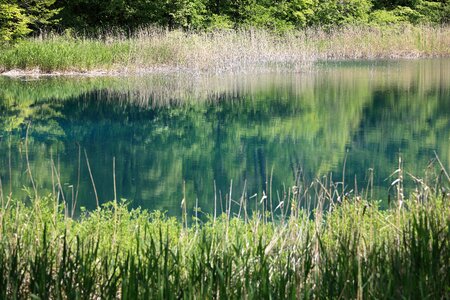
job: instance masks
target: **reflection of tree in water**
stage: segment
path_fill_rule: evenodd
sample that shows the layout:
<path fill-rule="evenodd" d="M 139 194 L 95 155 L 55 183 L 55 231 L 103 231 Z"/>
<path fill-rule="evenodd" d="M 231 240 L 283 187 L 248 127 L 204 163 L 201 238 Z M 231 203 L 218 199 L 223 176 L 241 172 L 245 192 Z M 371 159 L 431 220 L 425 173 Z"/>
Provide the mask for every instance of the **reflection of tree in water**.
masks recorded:
<path fill-rule="evenodd" d="M 233 199 L 239 198 L 246 180 L 249 195 L 269 189 L 268 185 L 273 167 L 273 189 L 278 190 L 293 183 L 297 169 L 301 168 L 310 179 L 331 171 L 340 173 L 346 148 L 351 148 L 347 165 L 348 182 L 353 182 L 353 173 L 362 179 L 370 166 L 380 174 L 378 185 L 385 186 L 383 175 L 395 168 L 396 150 L 401 149 L 406 162 L 417 161 L 421 167 L 428 157 L 427 149 L 448 149 L 448 88 L 435 86 L 450 77 L 447 73 L 430 77 L 429 70 L 435 66 L 418 64 L 413 68 L 400 69 L 396 71 L 363 67 L 330 68 L 319 74 L 311 75 L 262 75 L 219 80 L 211 79 L 195 79 L 199 84 L 198 91 L 192 82 L 188 83 L 183 95 L 183 82 L 165 84 L 162 78 L 134 82 L 130 79 L 94 79 L 80 80 L 52 79 L 47 81 L 27 83 L 9 81 L 0 97 L 0 107 L 4 113 L 0 117 L 1 131 L 13 131 L 15 146 L 23 136 L 26 122 L 31 120 L 30 143 L 32 167 L 38 178 L 40 186 L 51 186 L 51 170 L 48 165 L 51 152 L 58 160 L 63 182 L 73 184 L 78 174 L 78 143 L 87 150 L 99 194 L 103 200 L 112 200 L 112 158 L 116 157 L 117 188 L 120 195 L 146 207 L 166 209 L 178 215 L 183 181 L 185 179 L 189 205 L 193 205 L 197 196 L 202 209 L 212 211 L 215 181 L 224 198 L 233 179 Z M 80 193 L 82 204 L 92 208 L 94 201 L 85 162 L 81 164 L 82 181 Z M 26 181 L 23 168 L 14 169 L 18 191 Z M 4 182 L 7 159 L 4 155 L 1 159 L 1 174 Z M 13 160 L 19 166 L 23 157 L 16 150 Z M 7 127 L 8 117 L 16 120 L 15 126 Z M 3 141 L 0 145 L 3 154 L 7 143 Z M 450 161 L 449 155 L 442 160 Z"/>
<path fill-rule="evenodd" d="M 360 127 L 351 144 L 352 154 L 349 174 L 358 174 L 359 179 L 368 165 L 362 162 L 369 161 L 378 174 L 378 185 L 384 190 L 389 183 L 384 181 L 396 166 L 399 154 L 404 161 L 406 170 L 418 176 L 423 176 L 429 162 L 433 157 L 436 150 L 441 159 L 448 163 L 446 167 L 450 169 L 450 130 L 450 87 L 439 85 L 440 80 L 432 81 L 427 85 L 419 84 L 420 80 L 424 80 L 419 72 L 416 79 L 407 86 L 397 86 L 393 85 L 387 88 L 374 90 L 371 103 L 373 104 L 365 109 Z M 410 188 L 413 182 L 409 177 Z M 376 151 L 368 151 L 373 148 Z"/>

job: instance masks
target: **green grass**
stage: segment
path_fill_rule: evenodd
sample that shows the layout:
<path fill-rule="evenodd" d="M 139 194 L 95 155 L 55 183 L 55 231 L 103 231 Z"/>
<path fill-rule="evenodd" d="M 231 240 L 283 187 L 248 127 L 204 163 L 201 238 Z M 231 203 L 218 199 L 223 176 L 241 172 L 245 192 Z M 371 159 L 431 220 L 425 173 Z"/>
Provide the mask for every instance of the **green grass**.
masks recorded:
<path fill-rule="evenodd" d="M 2 66 L 6 69 L 12 69 L 16 68 L 26 70 L 37 68 L 44 72 L 63 71 L 76 69 L 80 70 L 103 69 L 110 69 L 117 63 L 122 62 L 126 62 L 127 56 L 130 50 L 130 43 L 125 41 L 121 42 L 118 41 L 111 44 L 107 44 L 100 41 L 90 40 L 72 39 L 61 37 L 54 37 L 44 41 L 34 40 L 26 40 L 7 48 L 1 56 L 2 62 Z"/>
<path fill-rule="evenodd" d="M 31 38 L 12 45 L 0 45 L 0 73 L 16 69 L 43 73 L 60 72 L 77 72 L 100 71 L 123 74 L 148 72 L 159 70 L 221 71 L 257 67 L 262 65 L 281 66 L 290 65 L 302 70 L 315 61 L 367 59 L 406 58 L 450 56 L 450 27 L 434 27 L 424 26 L 399 25 L 391 27 L 353 26 L 331 30 L 311 29 L 295 31 L 280 35 L 260 30 L 197 32 L 168 31 L 152 28 L 141 30 L 131 37 L 126 38 L 117 34 L 104 35 L 97 39 L 83 37 L 50 35 L 42 38 Z"/>
<path fill-rule="evenodd" d="M 173 299 L 177 298 L 224 299 L 288 299 L 364 299 L 445 299 L 450 291 L 450 196 L 443 194 L 428 196 L 423 191 L 402 204 L 402 208 L 395 206 L 388 210 L 379 209 L 377 203 L 347 198 L 341 203 L 329 203 L 322 201 L 312 213 L 299 209 L 300 205 L 293 200 L 287 204 L 290 216 L 280 215 L 273 222 L 268 214 L 256 213 L 251 217 L 242 212 L 241 218 L 225 214 L 219 217 L 194 218 L 188 227 L 175 218 L 168 218 L 163 213 L 128 209 L 126 204 L 110 203 L 94 211 L 84 213 L 77 219 L 69 219 L 66 207 L 57 204 L 52 196 L 34 198 L 30 205 L 4 197 L 0 214 L 0 298 L 67 299 L 119 298 L 128 299 Z"/>

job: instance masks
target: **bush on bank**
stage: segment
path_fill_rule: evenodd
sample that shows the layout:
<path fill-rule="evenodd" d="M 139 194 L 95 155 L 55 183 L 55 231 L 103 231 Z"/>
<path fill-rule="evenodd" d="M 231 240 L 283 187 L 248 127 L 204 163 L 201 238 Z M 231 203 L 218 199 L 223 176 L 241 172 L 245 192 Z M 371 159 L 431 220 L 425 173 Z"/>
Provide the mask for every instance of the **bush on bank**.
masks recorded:
<path fill-rule="evenodd" d="M 19 0 L 0 0 L 0 42 L 18 39 L 30 34 L 39 35 L 46 31 L 75 31 L 85 35 L 101 36 L 103 31 L 113 28 L 126 34 L 130 34 L 143 27 L 155 26 L 171 29 L 197 30 L 257 28 L 279 32 L 308 28 L 329 28 L 348 25 L 365 25 L 386 24 L 390 25 L 402 23 L 415 24 L 444 24 L 449 22 L 450 14 L 450 0 L 386 0 L 380 1 L 376 0 L 281 0 L 236 0 L 228 1 L 206 0 L 141 1 L 71 0 L 35 0 L 31 1 Z"/>

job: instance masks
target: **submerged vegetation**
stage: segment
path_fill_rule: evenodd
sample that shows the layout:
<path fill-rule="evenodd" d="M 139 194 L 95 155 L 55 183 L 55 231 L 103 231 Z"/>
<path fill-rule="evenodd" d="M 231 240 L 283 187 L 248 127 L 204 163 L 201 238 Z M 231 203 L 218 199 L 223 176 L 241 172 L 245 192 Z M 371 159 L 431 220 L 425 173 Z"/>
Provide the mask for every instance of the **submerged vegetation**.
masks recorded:
<path fill-rule="evenodd" d="M 188 224 L 185 210 L 181 220 L 166 217 L 163 213 L 128 209 L 125 203 L 111 202 L 96 210 L 83 213 L 77 220 L 70 217 L 73 206 L 53 196 L 41 197 L 30 190 L 31 203 L 25 204 L 1 193 L 0 228 L 0 298 L 79 299 L 175 299 L 179 298 L 262 299 L 298 299 L 369 298 L 384 299 L 401 298 L 444 299 L 450 291 L 450 197 L 448 193 L 449 178 L 445 170 L 441 170 L 438 185 L 427 184 L 426 180 L 417 178 L 417 188 L 408 201 L 403 200 L 402 187 L 402 169 L 395 171 L 399 179 L 394 185 L 397 190 L 396 202 L 387 210 L 380 210 L 377 203 L 364 201 L 358 196 L 340 194 L 339 185 L 326 180 L 316 180 L 312 184 L 295 186 L 281 202 L 272 205 L 271 196 L 260 199 L 242 198 L 236 201 L 230 199 L 226 212 L 221 215 L 201 216 L 199 210 Z M 256 203 L 257 208 L 251 213 L 246 209 L 247 201 Z M 315 210 L 304 209 L 314 203 Z"/>
<path fill-rule="evenodd" d="M 130 37 L 111 33 L 104 36 L 100 39 L 69 35 L 50 35 L 44 38 L 35 38 L 27 39 L 11 45 L 1 46 L 0 59 L 0 73 L 16 69 L 28 71 L 34 73 L 102 71 L 110 74 L 139 73 L 155 71 L 179 70 L 220 72 L 226 70 L 246 69 L 263 66 L 280 67 L 285 69 L 304 70 L 314 62 L 328 60 L 407 58 L 450 56 L 450 27 L 442 27 L 401 25 L 392 27 L 350 26 L 328 30 L 320 29 L 307 29 L 280 34 L 275 34 L 262 30 L 251 30 L 199 32 L 168 31 L 152 28 L 138 31 Z"/>

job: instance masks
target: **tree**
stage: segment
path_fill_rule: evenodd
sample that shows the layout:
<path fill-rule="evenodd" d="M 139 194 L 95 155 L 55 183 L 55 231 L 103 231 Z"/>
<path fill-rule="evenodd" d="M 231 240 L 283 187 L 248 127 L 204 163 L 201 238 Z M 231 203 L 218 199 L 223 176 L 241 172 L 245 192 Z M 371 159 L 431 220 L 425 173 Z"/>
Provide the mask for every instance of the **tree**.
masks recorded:
<path fill-rule="evenodd" d="M 30 27 L 33 31 L 37 31 L 40 33 L 47 28 L 58 23 L 58 19 L 54 17 L 59 13 L 60 9 L 55 8 L 55 4 L 56 0 L 18 0 L 18 4 L 23 10 L 27 16 L 30 20 Z"/>
<path fill-rule="evenodd" d="M 445 0 L 442 2 L 443 12 L 443 16 L 441 20 L 442 23 L 450 23 L 450 0 Z"/>
<path fill-rule="evenodd" d="M 406 7 L 414 8 L 421 0 L 375 0 L 371 1 L 373 2 L 374 9 L 393 9 L 399 6 Z"/>
<path fill-rule="evenodd" d="M 206 5 L 204 0 L 171 0 L 166 2 L 165 10 L 164 14 L 167 16 L 168 24 L 163 24 L 171 28 L 198 29 L 204 27 L 205 25 L 207 11 L 206 10 Z"/>
<path fill-rule="evenodd" d="M 316 8 L 315 21 L 316 25 L 325 26 L 336 26 L 354 23 L 366 23 L 368 20 L 369 12 L 371 11 L 372 5 L 371 0 L 319 0 Z"/>
<path fill-rule="evenodd" d="M 46 27 L 54 24 L 58 21 L 54 17 L 60 11 L 53 7 L 55 0 L 0 0 L 0 41 L 11 41 L 25 36 L 34 31 L 42 32 Z"/>
<path fill-rule="evenodd" d="M 0 42 L 11 41 L 24 36 L 30 33 L 31 29 L 28 27 L 31 21 L 29 17 L 25 15 L 24 11 L 18 4 L 11 1 L 0 0 Z"/>
<path fill-rule="evenodd" d="M 283 0 L 278 3 L 277 8 L 277 17 L 287 21 L 295 27 L 298 28 L 303 28 L 311 24 L 313 20 L 315 12 L 314 9 L 317 5 L 318 1 L 316 0 Z"/>

